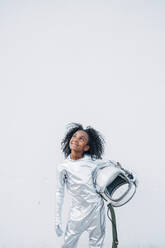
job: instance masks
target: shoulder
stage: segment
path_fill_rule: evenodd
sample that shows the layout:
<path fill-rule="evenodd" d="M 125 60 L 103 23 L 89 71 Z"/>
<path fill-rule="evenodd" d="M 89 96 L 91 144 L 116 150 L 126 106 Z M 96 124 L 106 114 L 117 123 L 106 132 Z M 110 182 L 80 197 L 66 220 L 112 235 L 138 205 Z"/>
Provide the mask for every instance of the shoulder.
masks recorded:
<path fill-rule="evenodd" d="M 95 167 L 96 167 L 105 163 L 106 162 L 102 159 L 97 159 L 89 157 L 89 160 L 88 161 Z"/>
<path fill-rule="evenodd" d="M 68 161 L 67 160 L 66 158 L 64 161 L 57 165 L 57 171 L 60 172 L 64 170 L 66 170 Z"/>
<path fill-rule="evenodd" d="M 95 166 L 97 168 L 101 168 L 106 167 L 109 166 L 107 167 L 112 166 L 118 166 L 118 162 L 117 162 L 113 160 L 98 159 L 95 159 L 91 161 Z"/>

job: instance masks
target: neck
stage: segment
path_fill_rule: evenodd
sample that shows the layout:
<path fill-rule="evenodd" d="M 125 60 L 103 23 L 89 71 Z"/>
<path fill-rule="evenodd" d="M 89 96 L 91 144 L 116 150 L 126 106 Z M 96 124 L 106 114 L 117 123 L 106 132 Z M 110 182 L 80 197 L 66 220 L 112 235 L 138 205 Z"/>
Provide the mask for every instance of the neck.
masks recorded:
<path fill-rule="evenodd" d="M 83 157 L 83 153 L 79 153 L 72 151 L 71 150 L 70 158 L 74 160 L 77 160 Z"/>

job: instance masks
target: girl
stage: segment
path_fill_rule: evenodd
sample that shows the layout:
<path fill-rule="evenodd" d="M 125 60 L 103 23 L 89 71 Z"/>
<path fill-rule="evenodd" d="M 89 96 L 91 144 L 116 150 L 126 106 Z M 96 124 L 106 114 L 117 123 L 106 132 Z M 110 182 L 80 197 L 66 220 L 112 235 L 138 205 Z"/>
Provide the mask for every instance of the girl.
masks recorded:
<path fill-rule="evenodd" d="M 61 215 L 64 196 L 64 192 L 65 184 L 72 198 L 72 204 L 65 232 L 63 248 L 77 248 L 79 237 L 86 230 L 89 234 L 89 248 L 102 248 L 105 234 L 105 215 L 104 202 L 100 195 L 97 193 L 92 181 L 92 173 L 101 162 L 103 151 L 104 153 L 104 140 L 98 131 L 89 126 L 85 130 L 81 124 L 72 123 L 69 129 L 61 143 L 65 158 L 64 162 L 58 166 L 56 199 L 56 222 L 55 227 L 57 235 L 61 236 L 63 232 L 62 230 Z"/>

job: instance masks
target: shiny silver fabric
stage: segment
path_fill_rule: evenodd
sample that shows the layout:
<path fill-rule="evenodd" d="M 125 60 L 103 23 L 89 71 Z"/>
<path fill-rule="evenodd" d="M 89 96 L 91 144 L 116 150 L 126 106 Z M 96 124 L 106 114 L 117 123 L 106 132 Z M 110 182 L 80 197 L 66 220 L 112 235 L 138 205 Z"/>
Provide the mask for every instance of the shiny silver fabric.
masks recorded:
<path fill-rule="evenodd" d="M 89 248 L 102 248 L 104 240 L 105 232 L 105 215 L 104 202 L 101 196 L 97 193 L 93 183 L 93 178 L 92 176 L 94 171 L 100 163 L 100 160 L 92 160 L 90 156 L 86 155 L 82 158 L 77 160 L 72 160 L 69 156 L 58 168 L 57 182 L 56 201 L 56 231 L 58 236 L 62 235 L 61 221 L 62 215 L 61 217 L 64 194 L 64 189 L 66 185 L 68 191 L 71 195 L 72 199 L 72 205 L 69 213 L 69 219 L 66 228 L 64 238 L 64 243 L 62 248 L 77 248 L 79 238 L 81 234 L 86 230 L 89 234 Z"/>
<path fill-rule="evenodd" d="M 102 195 L 108 205 L 109 203 L 114 207 L 118 207 L 123 205 L 130 201 L 136 192 L 137 180 L 133 174 L 121 166 L 120 163 L 113 161 L 110 160 L 106 162 L 97 167 L 95 171 L 94 172 L 93 177 L 94 183 L 98 193 Z"/>

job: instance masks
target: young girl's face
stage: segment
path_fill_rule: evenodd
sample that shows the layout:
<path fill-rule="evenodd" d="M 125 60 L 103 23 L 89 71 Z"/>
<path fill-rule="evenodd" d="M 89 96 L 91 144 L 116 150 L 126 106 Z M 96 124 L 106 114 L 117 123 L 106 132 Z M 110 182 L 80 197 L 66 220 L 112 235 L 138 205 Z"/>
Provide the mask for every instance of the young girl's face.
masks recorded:
<path fill-rule="evenodd" d="M 79 152 L 83 153 L 85 151 L 89 150 L 88 140 L 89 141 L 88 135 L 85 131 L 81 130 L 78 130 L 78 131 L 74 133 L 71 139 L 69 144 L 71 151 L 73 150 L 75 152 Z"/>

